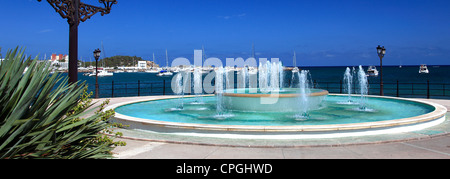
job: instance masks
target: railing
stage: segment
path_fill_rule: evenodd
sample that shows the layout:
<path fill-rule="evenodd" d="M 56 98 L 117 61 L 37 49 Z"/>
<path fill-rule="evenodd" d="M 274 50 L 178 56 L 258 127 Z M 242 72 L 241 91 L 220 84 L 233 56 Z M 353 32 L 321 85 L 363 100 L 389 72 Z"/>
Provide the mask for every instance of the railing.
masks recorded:
<path fill-rule="evenodd" d="M 169 80 L 145 82 L 138 80 L 135 82 L 112 82 L 108 84 L 103 83 L 99 85 L 99 97 L 103 98 L 114 97 L 148 96 L 159 95 L 172 95 L 174 94 L 171 87 L 171 81 Z M 450 98 L 450 83 L 431 83 L 428 81 L 421 83 L 401 82 L 398 81 L 394 82 L 384 82 L 384 96 L 409 97 L 434 98 Z M 332 93 L 347 93 L 342 80 L 338 82 L 327 82 L 314 80 L 313 84 L 314 88 L 324 89 Z M 368 94 L 371 95 L 379 95 L 380 89 L 380 83 L 369 83 Z M 353 83 L 352 88 L 352 94 L 359 94 L 359 88 L 357 83 Z M 88 90 L 95 92 L 95 88 L 91 85 Z M 193 94 L 193 88 L 191 92 L 186 94 Z"/>
<path fill-rule="evenodd" d="M 135 82 L 116 82 L 112 81 L 111 83 L 103 83 L 99 84 L 99 98 L 114 97 L 121 97 L 142 96 L 165 95 L 173 94 L 172 90 L 170 86 L 170 81 L 166 80 L 161 81 L 143 82 L 139 80 Z M 91 90 L 95 92 L 95 88 L 89 86 L 89 90 Z"/>
<path fill-rule="evenodd" d="M 450 98 L 450 83 L 431 83 L 427 81 L 423 83 L 414 83 L 408 82 L 404 83 L 397 80 L 396 82 L 383 82 L 383 92 L 385 96 L 408 97 L 413 97 L 432 98 L 430 97 L 439 98 Z M 314 82 L 315 88 L 327 89 L 330 93 L 347 93 L 344 88 L 344 84 L 341 80 L 339 83 L 333 82 Z M 380 83 L 369 83 L 368 92 L 369 95 L 380 95 Z M 356 94 L 360 91 L 357 83 L 353 83 L 352 88 L 352 93 Z"/>

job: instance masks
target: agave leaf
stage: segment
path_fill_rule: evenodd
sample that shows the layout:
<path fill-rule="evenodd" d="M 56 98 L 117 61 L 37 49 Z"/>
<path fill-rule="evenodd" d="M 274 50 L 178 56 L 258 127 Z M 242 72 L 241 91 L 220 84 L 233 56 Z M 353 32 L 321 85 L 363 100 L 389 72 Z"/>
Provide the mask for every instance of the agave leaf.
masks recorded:
<path fill-rule="evenodd" d="M 96 109 L 86 110 L 94 105 L 91 103 L 85 103 L 81 96 L 86 85 L 82 83 L 68 84 L 68 78 L 63 78 L 59 73 L 50 76 L 49 65 L 45 63 L 37 63 L 37 57 L 32 60 L 31 57 L 25 59 L 24 48 L 17 47 L 13 50 L 8 50 L 6 58 L 0 65 L 0 142 L 0 158 L 66 158 L 70 157 L 75 158 L 87 158 L 110 157 L 111 144 L 102 141 L 100 132 L 110 125 L 104 121 L 98 120 L 103 114 L 95 114 L 85 119 L 80 118 L 91 112 Z M 28 70 L 24 73 L 28 63 Z"/>

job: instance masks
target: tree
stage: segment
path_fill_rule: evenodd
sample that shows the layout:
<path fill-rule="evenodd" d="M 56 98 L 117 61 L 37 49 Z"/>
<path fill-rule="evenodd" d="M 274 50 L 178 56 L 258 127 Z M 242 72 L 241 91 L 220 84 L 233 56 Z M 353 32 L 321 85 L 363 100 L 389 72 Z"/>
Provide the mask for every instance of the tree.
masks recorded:
<path fill-rule="evenodd" d="M 138 63 L 138 61 L 146 61 L 140 57 L 132 56 L 122 56 L 118 55 L 120 56 L 106 57 L 108 58 L 101 59 L 98 61 L 99 65 L 104 64 L 106 68 L 107 67 L 119 67 L 124 65 L 129 66 L 137 65 Z M 95 66 L 95 61 L 93 62 L 88 62 L 89 65 Z M 154 64 L 152 63 L 154 62 L 149 62 L 154 65 L 151 66 L 158 66 L 160 65 Z"/>

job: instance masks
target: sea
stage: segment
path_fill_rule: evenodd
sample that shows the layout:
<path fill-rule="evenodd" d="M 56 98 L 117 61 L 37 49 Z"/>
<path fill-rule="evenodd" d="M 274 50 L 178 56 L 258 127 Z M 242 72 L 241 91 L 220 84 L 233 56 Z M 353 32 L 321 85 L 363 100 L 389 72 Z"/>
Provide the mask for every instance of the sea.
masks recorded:
<path fill-rule="evenodd" d="M 424 97 L 450 99 L 450 65 L 440 65 L 428 66 L 429 74 L 419 74 L 419 65 L 416 66 L 404 66 L 400 68 L 399 66 L 383 66 L 383 74 L 384 94 L 388 96 L 413 97 L 423 98 Z M 160 95 L 168 95 L 173 94 L 171 87 L 171 83 L 173 76 L 165 77 L 159 77 L 152 73 L 139 72 L 129 73 L 116 73 L 111 77 L 98 77 L 100 97 L 110 98 L 111 97 L 137 96 Z M 311 77 L 311 84 L 316 88 L 325 89 L 332 93 L 347 93 L 343 87 L 343 77 L 347 66 L 333 67 L 298 67 L 302 70 L 309 70 Z M 369 85 L 369 95 L 380 95 L 380 75 L 376 77 L 368 77 Z M 81 81 L 87 83 L 89 91 L 95 91 L 95 77 L 83 76 L 83 73 L 79 73 L 77 78 Z M 285 71 L 285 86 L 287 87 L 292 75 L 291 71 Z M 354 82 L 352 93 L 358 93 L 357 82 Z M 359 70 L 357 66 L 348 68 Z M 363 66 L 364 70 L 367 70 L 368 66 Z M 379 66 L 376 70 L 380 71 Z"/>

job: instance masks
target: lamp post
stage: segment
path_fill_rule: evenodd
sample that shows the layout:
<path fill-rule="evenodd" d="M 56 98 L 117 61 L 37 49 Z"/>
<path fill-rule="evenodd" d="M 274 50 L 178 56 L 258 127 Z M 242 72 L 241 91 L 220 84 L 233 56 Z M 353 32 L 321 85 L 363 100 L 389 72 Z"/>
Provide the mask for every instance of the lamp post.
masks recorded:
<path fill-rule="evenodd" d="M 60 14 L 63 19 L 67 19 L 69 26 L 69 75 L 69 83 L 74 83 L 78 81 L 78 33 L 78 26 L 80 22 L 84 22 L 95 14 L 100 12 L 102 16 L 110 13 L 111 8 L 113 4 L 117 4 L 117 0 L 99 0 L 100 3 L 103 3 L 104 8 L 90 5 L 80 2 L 80 0 L 47 0 L 48 3 Z M 37 0 L 40 2 L 43 0 Z"/>
<path fill-rule="evenodd" d="M 95 49 L 97 50 L 94 50 L 93 55 L 94 53 L 94 57 L 96 61 L 96 76 L 95 91 L 95 98 L 99 98 L 98 91 L 99 91 L 98 80 L 98 60 L 100 56 L 101 51 L 99 49 Z"/>
<path fill-rule="evenodd" d="M 386 50 L 383 45 L 381 48 L 379 44 L 377 48 L 377 52 L 380 59 L 380 96 L 383 96 L 384 95 L 383 88 L 383 73 L 382 62 L 382 58 L 384 57 Z"/>

